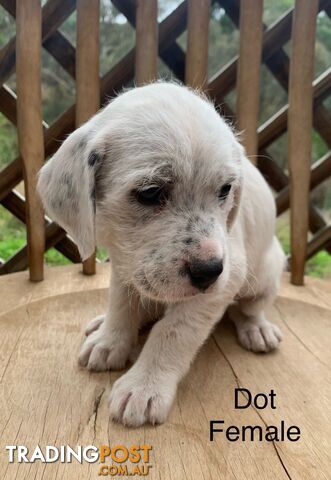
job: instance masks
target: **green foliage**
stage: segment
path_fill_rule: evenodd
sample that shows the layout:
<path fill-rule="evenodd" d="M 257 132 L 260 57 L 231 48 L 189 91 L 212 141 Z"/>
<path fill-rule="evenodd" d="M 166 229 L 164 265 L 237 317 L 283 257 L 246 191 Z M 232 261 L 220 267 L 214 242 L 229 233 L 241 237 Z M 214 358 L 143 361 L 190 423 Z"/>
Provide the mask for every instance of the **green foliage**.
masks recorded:
<path fill-rule="evenodd" d="M 331 255 L 327 252 L 323 250 L 314 255 L 306 264 L 306 274 L 313 276 L 327 279 L 331 279 Z M 289 217 L 288 213 L 281 215 L 277 220 L 277 236 L 281 243 L 286 255 L 290 255 L 290 236 Z"/>
<path fill-rule="evenodd" d="M 311 276 L 323 278 L 331 280 L 331 255 L 324 251 L 320 251 L 306 263 L 306 274 Z"/>
<path fill-rule="evenodd" d="M 0 113 L 0 169 L 12 161 L 16 157 L 18 153 L 17 142 L 16 130 L 14 126 Z"/>
<path fill-rule="evenodd" d="M 59 252 L 53 248 L 50 248 L 45 254 L 45 260 L 47 265 L 54 266 L 70 264 L 71 262 L 64 256 Z"/>

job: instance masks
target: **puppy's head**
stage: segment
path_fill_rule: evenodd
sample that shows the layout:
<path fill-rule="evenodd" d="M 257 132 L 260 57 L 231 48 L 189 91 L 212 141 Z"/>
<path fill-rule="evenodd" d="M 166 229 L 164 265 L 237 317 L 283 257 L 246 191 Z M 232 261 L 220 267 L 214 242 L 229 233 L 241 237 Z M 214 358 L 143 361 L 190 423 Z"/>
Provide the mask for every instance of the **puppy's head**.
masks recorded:
<path fill-rule="evenodd" d="M 83 260 L 93 253 L 96 240 L 109 248 L 112 265 L 123 282 L 139 291 L 142 295 L 164 302 L 177 302 L 198 293 L 220 291 L 226 287 L 229 277 L 229 254 L 231 230 L 238 210 L 242 183 L 241 166 L 243 151 L 231 130 L 209 102 L 186 88 L 171 84 L 157 83 L 129 91 L 119 96 L 87 123 L 70 135 L 55 155 L 40 171 L 38 188 L 47 212 L 76 240 Z"/>

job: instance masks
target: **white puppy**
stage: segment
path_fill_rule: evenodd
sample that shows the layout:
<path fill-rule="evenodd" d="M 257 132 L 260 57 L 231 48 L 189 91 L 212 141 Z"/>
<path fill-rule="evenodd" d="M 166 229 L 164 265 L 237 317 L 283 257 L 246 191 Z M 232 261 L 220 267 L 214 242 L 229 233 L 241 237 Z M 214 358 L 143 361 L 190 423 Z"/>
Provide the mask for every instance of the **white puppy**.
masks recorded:
<path fill-rule="evenodd" d="M 139 326 L 153 317 L 158 318 L 135 364 L 114 384 L 110 399 L 110 416 L 126 425 L 137 426 L 146 422 L 159 423 L 165 421 L 175 396 L 178 383 L 186 373 L 197 352 L 227 308 L 237 328 L 240 343 L 249 350 L 266 352 L 277 347 L 281 338 L 279 330 L 265 318 L 264 309 L 275 297 L 284 263 L 284 254 L 275 236 L 275 207 L 273 197 L 264 179 L 247 158 L 233 131 L 205 98 L 184 87 L 167 83 L 156 83 L 123 93 L 89 121 L 68 137 L 54 156 L 41 170 L 38 188 L 48 214 L 67 230 L 77 243 L 83 260 L 92 255 L 97 242 L 108 247 L 112 266 L 109 309 L 106 315 L 91 321 L 79 358 L 81 364 L 91 370 L 119 369 L 124 367 L 136 345 Z"/>

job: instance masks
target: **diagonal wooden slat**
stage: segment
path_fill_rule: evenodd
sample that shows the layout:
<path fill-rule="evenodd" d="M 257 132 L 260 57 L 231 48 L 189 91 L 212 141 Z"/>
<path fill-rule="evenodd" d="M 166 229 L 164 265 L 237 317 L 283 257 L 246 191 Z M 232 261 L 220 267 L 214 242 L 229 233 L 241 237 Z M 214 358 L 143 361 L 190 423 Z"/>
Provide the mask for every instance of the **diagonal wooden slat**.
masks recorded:
<path fill-rule="evenodd" d="M 287 91 L 288 89 L 289 58 L 282 48 L 278 48 L 271 56 L 263 57 L 264 62 L 268 68 L 283 88 Z M 314 126 L 319 133 L 329 146 L 331 147 L 330 137 L 331 123 L 328 121 L 329 117 L 327 110 L 321 104 L 314 110 Z M 237 27 L 239 26 L 239 0 L 217 0 Z M 277 21 L 269 30 L 274 32 L 273 35 L 275 35 L 275 30 L 277 26 L 278 22 L 284 21 L 283 28 L 285 29 L 280 31 L 279 35 L 284 34 L 289 35 L 288 23 L 293 17 L 293 9 L 283 16 L 283 20 Z M 331 4 L 331 0 L 320 0 L 318 7 L 319 11 L 329 7 Z M 290 37 L 284 36 L 282 46 Z M 236 75 L 232 65 L 232 74 Z M 282 37 L 280 35 L 279 40 L 281 41 Z M 228 85 L 231 84 L 228 80 Z"/>
<path fill-rule="evenodd" d="M 177 8 L 180 8 L 180 16 L 181 20 L 178 24 L 173 34 L 170 44 L 166 47 L 161 48 L 164 39 L 162 37 L 159 41 L 159 56 L 176 76 L 179 80 L 184 81 L 185 73 L 185 54 L 176 42 L 177 37 L 186 29 L 187 23 L 187 0 L 186 0 Z M 136 26 L 136 5 L 135 0 L 112 0 L 112 2 L 117 9 L 126 17 L 130 24 L 134 27 Z"/>
<path fill-rule="evenodd" d="M 310 186 L 310 191 L 317 187 L 319 185 L 325 180 L 331 176 L 331 150 L 323 156 L 323 157 L 313 164 L 311 169 Z M 289 208 L 290 190 L 289 191 L 288 179 L 286 184 L 276 197 L 276 201 L 278 214 L 281 214 Z"/>
<path fill-rule="evenodd" d="M 325 244 L 330 244 L 331 242 L 331 225 L 327 225 L 319 231 L 318 232 L 308 243 L 307 247 L 306 260 L 307 260 L 314 256 L 318 251 L 322 250 Z"/>
<path fill-rule="evenodd" d="M 290 39 L 292 21 L 293 9 L 289 9 L 286 13 L 275 22 L 270 27 L 266 28 L 263 34 L 262 45 L 262 62 L 266 62 L 271 57 Z M 220 95 L 224 96 L 230 92 L 235 87 L 237 67 L 238 65 L 238 55 L 233 59 L 211 78 L 210 83 L 210 89 L 216 96 L 219 91 Z M 217 0 L 237 27 L 239 26 L 239 2 L 234 2 L 231 0 Z"/>
<path fill-rule="evenodd" d="M 109 95 L 113 94 L 133 78 L 133 64 L 135 49 L 133 49 L 101 79 L 101 93 L 103 102 L 108 101 Z M 179 34 L 185 29 L 186 24 L 187 6 L 185 1 L 160 24 L 159 47 L 161 52 L 166 51 L 168 47 L 172 44 Z M 71 106 L 45 133 L 45 154 L 48 156 L 54 153 L 67 134 L 71 132 L 74 128 L 75 116 L 75 106 Z M 6 202 L 6 196 L 10 195 L 11 191 L 22 179 L 21 159 L 17 158 L 0 173 L 0 200 Z M 17 259 L 18 263 L 22 263 L 21 256 L 24 256 L 24 251 L 18 253 Z"/>
<path fill-rule="evenodd" d="M 46 226 L 45 231 L 46 244 L 45 246 L 46 250 L 47 250 L 58 244 L 58 250 L 75 263 L 80 263 L 80 257 L 78 253 L 79 262 L 75 260 L 75 250 L 76 246 L 74 244 L 71 252 L 69 252 L 67 248 L 62 248 L 61 238 L 66 233 L 60 229 L 56 223 L 51 223 Z M 4 263 L 0 267 L 0 275 L 8 273 L 12 273 L 26 269 L 28 265 L 27 245 L 25 245 L 9 259 Z"/>
<path fill-rule="evenodd" d="M 80 263 L 80 256 L 77 248 L 73 241 L 66 236 L 66 232 L 53 222 L 52 228 L 47 231 L 52 233 L 52 240 L 48 237 L 46 231 L 46 250 L 54 246 L 59 251 L 74 263 Z M 18 219 L 24 223 L 26 223 L 26 213 L 25 202 L 22 196 L 17 192 L 13 191 L 0 203 Z M 46 226 L 50 225 L 50 221 L 46 220 Z"/>
<path fill-rule="evenodd" d="M 0 110 L 3 115 L 12 123 L 16 126 L 17 122 L 16 106 L 16 102 L 17 98 L 16 95 L 9 87 L 5 85 L 6 86 L 0 87 Z"/>
<path fill-rule="evenodd" d="M 181 13 L 184 14 L 181 19 L 182 25 L 175 25 L 178 29 L 179 33 L 173 30 L 173 37 L 166 39 L 170 40 L 166 48 L 160 46 L 159 52 L 160 56 L 176 74 L 181 79 L 183 80 L 185 55 L 177 44 L 176 41 L 177 36 L 185 29 L 187 20 L 187 2 L 183 2 L 176 11 L 182 9 Z M 44 42 L 44 46 L 73 77 L 75 69 L 75 50 L 72 46 L 63 36 L 60 32 L 56 31 Z M 9 182 L 13 183 L 14 177 L 14 187 L 20 172 L 19 158 L 11 165 L 6 168 L 3 182 L 0 174 L 0 196 L 4 196 L 1 187 L 6 185 L 8 193 Z M 318 130 L 324 130 L 324 137 L 331 134 L 327 124 L 330 120 L 330 116 L 323 106 L 317 103 L 315 110 L 315 123 L 318 123 Z M 69 109 L 61 118 L 65 123 L 59 122 L 54 123 L 52 133 L 65 136 L 64 132 L 66 127 L 70 129 L 70 118 L 72 114 Z M 6 104 L 5 113 L 8 118 L 15 119 L 15 110 L 12 108 L 14 104 L 2 90 L 0 90 L 0 107 L 2 98 Z M 129 12 L 134 4 L 134 0 L 113 0 L 114 5 L 119 4 L 119 11 L 125 9 L 125 5 L 129 6 Z M 227 14 L 232 7 L 233 16 L 238 16 L 237 0 L 222 0 L 228 4 Z M 278 46 L 276 40 L 275 42 L 277 29 L 272 30 L 274 37 L 271 42 L 272 36 L 266 37 L 266 32 L 264 36 L 264 40 L 270 38 L 270 43 L 269 48 L 277 52 Z M 59 143 L 49 136 L 47 150 L 52 154 L 56 149 Z M 288 80 L 288 72 L 285 67 L 279 76 L 279 78 L 284 85 Z M 287 18 L 278 28 L 285 33 L 291 21 Z M 119 80 L 120 71 L 114 67 L 112 80 L 115 82 Z M 127 75 L 128 81 L 131 80 L 128 65 L 124 65 L 123 73 Z M 222 110 L 231 118 L 233 115 L 226 105 L 222 106 Z M 102 80 L 102 84 L 106 89 L 110 78 L 108 74 Z M 16 1 L 6 0 L 0 0 L 1 4 L 14 5 Z M 284 58 L 282 54 L 277 56 L 277 60 L 282 67 Z M 62 50 L 65 50 L 65 56 L 61 56 L 61 49 L 57 47 L 62 41 Z M 331 4 L 330 0 L 323 1 L 319 5 L 326 5 Z M 285 53 L 285 60 L 289 61 Z M 316 113 L 319 115 L 316 119 Z M 275 61 L 273 65 L 277 65 Z"/>
<path fill-rule="evenodd" d="M 133 48 L 106 74 L 101 78 L 101 103 L 106 103 L 112 95 L 113 95 L 132 79 L 134 74 L 134 61 L 135 49 Z M 74 129 L 75 123 L 75 105 L 73 105 L 56 120 L 50 127 L 45 136 L 45 153 L 46 157 L 53 154 L 67 135 Z M 159 29 L 159 51 L 166 51 L 185 27 L 186 23 L 183 19 L 187 14 L 187 4 L 183 1 L 166 19 L 161 22 Z M 19 157 L 13 161 L 13 162 L 0 172 L 0 200 L 14 188 L 22 179 L 21 167 Z"/>
<path fill-rule="evenodd" d="M 43 42 L 43 46 L 72 78 L 75 79 L 76 74 L 75 70 L 76 62 L 75 53 L 76 55 L 75 49 L 72 45 L 64 36 L 60 31 L 57 31 L 48 38 Z"/>
<path fill-rule="evenodd" d="M 42 9 L 42 42 L 46 41 L 51 35 L 55 33 L 58 28 L 69 15 L 75 10 L 76 0 L 49 0 Z M 15 67 L 16 52 L 15 48 L 16 38 L 12 38 L 0 52 L 0 85 L 2 85 L 10 76 L 13 72 Z M 0 3 L 12 16 L 16 17 L 16 8 L 15 0 L 1 0 Z"/>
<path fill-rule="evenodd" d="M 288 188 L 289 182 L 288 176 L 284 172 L 266 151 L 263 150 L 257 158 L 257 166 L 271 187 L 277 192 L 279 192 L 276 198 L 277 212 L 278 216 L 289 208 L 289 192 Z M 311 200 L 309 203 L 309 227 L 311 232 L 314 233 L 325 227 L 326 223 L 322 216 L 315 207 Z M 327 157 L 327 155 L 314 164 L 317 170 L 312 170 L 312 178 L 317 179 L 320 184 L 324 175 L 326 175 L 330 166 L 328 167 L 329 159 L 324 163 Z M 327 252 L 331 253 L 331 242 L 325 245 Z M 316 186 L 314 180 L 310 188 L 312 189 Z"/>
<path fill-rule="evenodd" d="M 42 42 L 43 46 L 54 58 L 62 67 L 70 75 L 75 79 L 75 49 L 60 31 L 55 31 L 49 35 L 46 35 Z M 15 4 L 15 0 L 0 0 L 0 4 L 15 18 L 16 13 Z M 15 39 L 11 39 L 7 46 L 3 48 L 7 50 L 15 47 L 12 45 L 10 48 L 9 44 L 13 44 Z M 10 57 L 9 51 L 5 54 L 3 51 L 2 55 Z M 43 10 L 44 15 L 48 13 Z M 62 23 L 60 18 L 58 24 Z M 72 13 L 70 10 L 68 14 Z M 0 56 L 1 58 L 1 51 Z"/>
<path fill-rule="evenodd" d="M 284 43 L 290 38 L 293 9 L 291 9 L 265 31 L 263 39 L 263 50 L 262 55 L 263 61 L 268 60 L 280 47 Z M 212 78 L 209 85 L 209 93 L 217 99 L 217 95 L 222 95 L 222 98 L 234 85 L 237 66 L 237 57 L 227 66 Z M 319 83 L 319 88 L 324 89 L 324 94 L 320 96 L 319 92 L 315 89 L 316 98 L 315 103 L 315 111 L 319 114 L 314 116 L 316 125 L 318 130 L 323 132 L 322 136 L 330 146 L 331 126 L 330 116 L 326 110 L 318 105 L 325 97 L 329 93 L 329 89 L 330 83 L 327 74 L 323 82 Z M 184 67 L 185 55 L 175 42 L 167 50 L 168 57 L 171 58 L 175 66 L 171 64 L 165 56 L 165 51 L 161 56 L 171 69 L 174 69 L 177 76 L 182 79 L 184 72 Z M 135 4 L 134 0 L 113 0 L 113 2 L 120 12 L 124 14 L 130 23 L 135 27 Z M 74 68 L 75 49 L 71 47 L 72 51 L 68 56 L 68 60 L 65 66 L 66 70 L 72 72 Z M 235 3 L 231 3 L 232 7 L 232 19 L 238 22 L 238 10 L 235 6 Z M 330 0 L 320 2 L 319 7 L 321 9 L 331 3 Z M 68 50 L 68 42 L 61 47 L 65 54 Z M 283 83 L 287 85 L 287 77 L 283 79 Z M 227 13 L 229 13 L 229 4 L 225 3 L 227 7 Z M 265 148 L 266 145 L 262 144 L 259 148 Z M 318 78 L 318 83 L 321 78 L 322 76 Z M 58 44 L 55 40 L 54 45 Z M 62 58 L 62 67 L 64 63 Z M 287 124 L 282 122 L 283 126 Z"/>
<path fill-rule="evenodd" d="M 315 128 L 321 136 L 330 149 L 331 147 L 331 112 L 324 107 L 323 104 L 319 103 L 313 106 L 313 123 Z"/>
<path fill-rule="evenodd" d="M 285 132 L 287 128 L 288 104 L 287 104 L 258 128 L 259 149 L 263 149 L 270 145 L 277 138 Z M 313 83 L 314 106 L 318 106 L 319 103 L 323 101 L 324 98 L 331 93 L 331 67 L 318 77 Z M 326 135 L 330 135 L 330 131 L 326 132 Z"/>

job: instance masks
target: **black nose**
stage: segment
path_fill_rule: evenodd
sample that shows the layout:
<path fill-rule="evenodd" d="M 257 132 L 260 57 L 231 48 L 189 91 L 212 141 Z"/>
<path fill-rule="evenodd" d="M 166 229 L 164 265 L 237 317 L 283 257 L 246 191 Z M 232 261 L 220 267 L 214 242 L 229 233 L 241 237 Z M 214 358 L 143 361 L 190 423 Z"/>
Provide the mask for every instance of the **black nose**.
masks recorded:
<path fill-rule="evenodd" d="M 223 270 L 223 263 L 221 259 L 215 257 L 208 260 L 203 261 L 199 260 L 192 260 L 188 266 L 188 273 L 190 277 L 192 285 L 200 289 L 201 290 L 205 290 L 216 281 L 219 276 Z"/>

